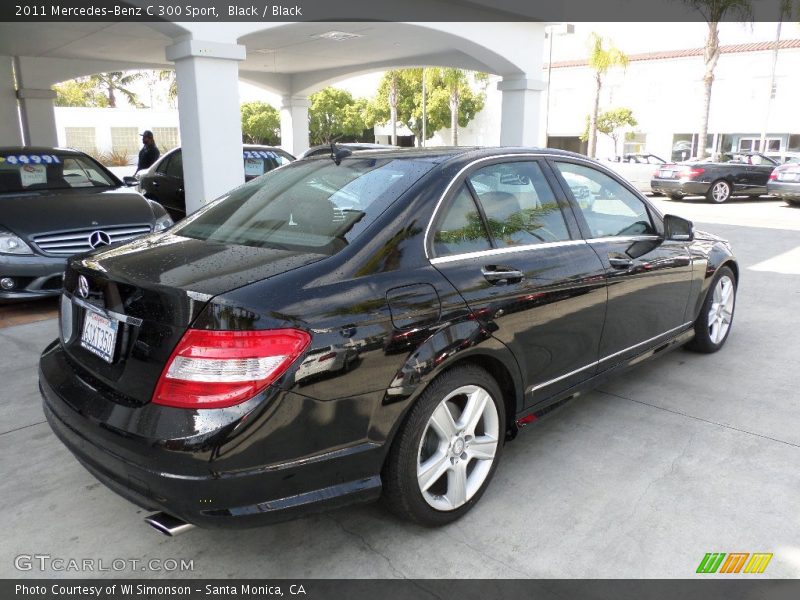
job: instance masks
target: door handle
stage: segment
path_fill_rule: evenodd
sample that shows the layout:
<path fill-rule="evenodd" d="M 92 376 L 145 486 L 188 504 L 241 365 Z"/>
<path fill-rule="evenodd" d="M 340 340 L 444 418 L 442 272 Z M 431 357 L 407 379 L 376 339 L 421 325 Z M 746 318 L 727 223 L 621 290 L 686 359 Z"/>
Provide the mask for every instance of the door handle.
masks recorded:
<path fill-rule="evenodd" d="M 614 268 L 619 269 L 629 269 L 633 265 L 633 261 L 630 257 L 616 253 L 609 253 L 608 257 L 610 265 Z"/>
<path fill-rule="evenodd" d="M 158 181 L 155 181 L 155 180 L 151 182 L 152 187 L 159 187 L 159 185 Z"/>
<path fill-rule="evenodd" d="M 506 283 L 518 283 L 524 278 L 524 274 L 520 271 L 505 267 L 493 265 L 487 265 L 480 270 L 487 281 L 493 284 Z"/>

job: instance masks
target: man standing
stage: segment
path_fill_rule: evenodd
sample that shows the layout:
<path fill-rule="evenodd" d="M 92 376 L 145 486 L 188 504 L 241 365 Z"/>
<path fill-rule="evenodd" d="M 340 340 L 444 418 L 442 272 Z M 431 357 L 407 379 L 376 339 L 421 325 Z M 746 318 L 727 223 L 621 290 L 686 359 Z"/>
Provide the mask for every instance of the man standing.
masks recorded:
<path fill-rule="evenodd" d="M 146 130 L 140 134 L 142 138 L 143 146 L 139 153 L 138 158 L 137 172 L 149 168 L 160 157 L 160 152 L 155 143 L 152 131 Z"/>

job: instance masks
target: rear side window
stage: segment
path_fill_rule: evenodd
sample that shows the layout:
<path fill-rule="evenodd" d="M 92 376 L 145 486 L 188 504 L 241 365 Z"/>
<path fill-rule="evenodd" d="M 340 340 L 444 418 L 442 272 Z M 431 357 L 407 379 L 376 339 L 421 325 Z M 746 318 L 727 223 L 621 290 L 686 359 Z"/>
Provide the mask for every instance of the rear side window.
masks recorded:
<path fill-rule="evenodd" d="M 434 236 L 434 248 L 436 256 L 445 256 L 487 250 L 491 248 L 489 237 L 482 218 L 471 194 L 463 183 L 459 190 L 439 221 Z"/>
<path fill-rule="evenodd" d="M 612 177 L 595 169 L 585 166 L 571 163 L 557 162 L 557 166 L 576 199 L 593 238 L 617 236 L 648 235 L 657 235 L 645 203 Z"/>
<path fill-rule="evenodd" d="M 257 177 L 280 166 L 293 162 L 290 156 L 277 151 L 269 150 L 244 150 L 243 153 L 245 177 L 250 178 Z"/>
<path fill-rule="evenodd" d="M 171 230 L 179 235 L 224 243 L 332 254 L 342 249 L 376 219 L 381 213 L 433 167 L 430 162 L 388 158 L 347 158 L 338 166 L 332 161 L 296 161 L 282 169 L 276 169 L 234 190 L 227 196 L 199 211 Z"/>
<path fill-rule="evenodd" d="M 570 235 L 560 207 L 537 162 L 506 162 L 492 165 L 479 169 L 468 178 L 484 211 L 491 234 L 497 247 L 509 247 L 570 240 Z"/>

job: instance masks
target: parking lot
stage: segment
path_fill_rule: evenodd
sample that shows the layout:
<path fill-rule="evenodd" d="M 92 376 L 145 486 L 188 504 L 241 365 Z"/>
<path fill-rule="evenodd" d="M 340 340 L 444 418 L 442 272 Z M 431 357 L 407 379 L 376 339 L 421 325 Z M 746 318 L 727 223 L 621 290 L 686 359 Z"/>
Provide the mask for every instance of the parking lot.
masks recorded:
<path fill-rule="evenodd" d="M 494 481 L 478 506 L 462 520 L 441 529 L 429 530 L 398 521 L 377 505 L 355 507 L 247 532 L 194 530 L 174 539 L 162 537 L 142 522 L 145 513 L 108 490 L 83 469 L 52 434 L 42 415 L 35 368 L 40 350 L 57 335 L 53 305 L 0 308 L 0 518 L 6 537 L 0 551 L 0 577 L 83 576 L 79 571 L 17 571 L 15 556 L 41 554 L 64 559 L 101 559 L 108 569 L 89 576 L 216 577 L 405 577 L 412 578 L 517 577 L 562 578 L 691 577 L 706 552 L 774 552 L 765 577 L 800 578 L 800 400 L 798 396 L 797 340 L 800 336 L 800 210 L 773 200 L 737 201 L 715 206 L 691 199 L 680 202 L 655 199 L 661 208 L 731 240 L 742 268 L 734 328 L 726 347 L 718 354 L 700 355 L 679 350 L 636 368 L 620 378 L 578 398 L 524 431 L 507 447 Z M 193 560 L 193 572 L 112 570 L 114 559 L 146 561 L 153 559 Z"/>

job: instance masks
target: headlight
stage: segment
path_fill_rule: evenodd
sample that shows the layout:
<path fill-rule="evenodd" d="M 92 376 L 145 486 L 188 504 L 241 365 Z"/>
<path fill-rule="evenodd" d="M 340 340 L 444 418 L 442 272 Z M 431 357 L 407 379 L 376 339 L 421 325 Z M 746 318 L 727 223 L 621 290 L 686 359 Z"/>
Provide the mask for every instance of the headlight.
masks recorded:
<path fill-rule="evenodd" d="M 174 223 L 170 216 L 167 214 L 157 219 L 154 225 L 153 232 L 159 232 L 165 230 L 173 225 Z"/>
<path fill-rule="evenodd" d="M 0 254 L 27 255 L 31 255 L 34 253 L 31 249 L 21 238 L 10 232 L 0 229 Z"/>

